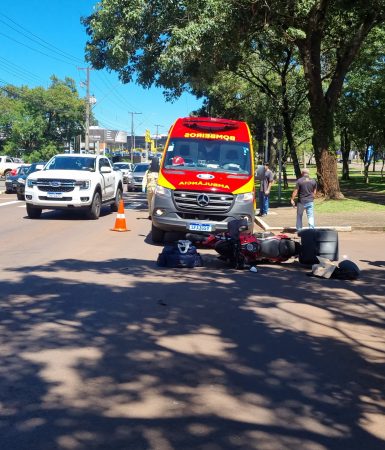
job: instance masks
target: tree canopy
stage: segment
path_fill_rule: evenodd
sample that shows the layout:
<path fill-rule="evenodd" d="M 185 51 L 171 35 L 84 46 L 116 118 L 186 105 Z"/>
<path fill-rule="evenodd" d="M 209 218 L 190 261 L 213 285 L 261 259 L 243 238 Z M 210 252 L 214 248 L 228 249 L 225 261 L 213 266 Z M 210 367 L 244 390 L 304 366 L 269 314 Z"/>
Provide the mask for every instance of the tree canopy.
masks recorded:
<path fill-rule="evenodd" d="M 280 44 L 293 49 L 292 58 L 295 65 L 301 66 L 309 104 L 309 116 L 313 132 L 313 143 L 321 189 L 327 197 L 336 198 L 340 196 L 334 144 L 334 115 L 342 90 L 344 81 L 365 40 L 374 27 L 384 22 L 385 0 L 257 0 L 102 0 L 93 14 L 83 20 L 90 38 L 86 48 L 87 57 L 96 69 L 106 68 L 117 71 L 123 83 L 133 80 L 146 87 L 153 84 L 164 87 L 168 99 L 180 95 L 183 90 L 203 90 L 201 86 L 211 86 L 219 69 L 234 72 L 250 63 L 252 53 L 262 48 L 272 51 Z"/>
<path fill-rule="evenodd" d="M 25 87 L 5 86 L 0 91 L 0 131 L 3 137 L 3 146 L 6 153 L 13 154 L 22 148 L 23 155 L 27 160 L 34 159 L 47 158 L 61 149 L 73 138 L 83 132 L 83 127 L 85 111 L 84 100 L 79 97 L 73 80 L 68 78 L 61 80 L 52 75 L 50 85 L 48 89 L 41 87 L 32 88 Z M 34 157 L 30 158 L 33 153 Z"/>

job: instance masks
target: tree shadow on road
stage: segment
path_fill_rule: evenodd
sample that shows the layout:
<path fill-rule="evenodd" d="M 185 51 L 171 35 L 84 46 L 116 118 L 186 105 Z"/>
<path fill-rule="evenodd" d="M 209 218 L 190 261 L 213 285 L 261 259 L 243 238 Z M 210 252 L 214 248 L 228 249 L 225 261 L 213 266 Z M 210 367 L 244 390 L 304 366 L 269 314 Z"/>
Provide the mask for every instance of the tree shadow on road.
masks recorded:
<path fill-rule="evenodd" d="M 384 449 L 383 427 L 375 424 L 384 414 L 385 359 L 383 322 L 385 315 L 381 307 L 383 270 L 374 269 L 363 274 L 358 282 L 311 279 L 297 264 L 265 265 L 256 273 L 229 270 L 213 257 L 206 257 L 206 267 L 192 270 L 157 269 L 154 263 L 138 259 L 116 259 L 100 262 L 93 262 L 70 259 L 55 261 L 48 265 L 20 268 L 18 282 L 2 281 L 0 334 L 2 349 L 0 373 L 1 448 L 22 450 L 75 449 L 233 450 L 238 449 Z M 75 279 L 73 273 L 83 275 L 81 282 Z"/>

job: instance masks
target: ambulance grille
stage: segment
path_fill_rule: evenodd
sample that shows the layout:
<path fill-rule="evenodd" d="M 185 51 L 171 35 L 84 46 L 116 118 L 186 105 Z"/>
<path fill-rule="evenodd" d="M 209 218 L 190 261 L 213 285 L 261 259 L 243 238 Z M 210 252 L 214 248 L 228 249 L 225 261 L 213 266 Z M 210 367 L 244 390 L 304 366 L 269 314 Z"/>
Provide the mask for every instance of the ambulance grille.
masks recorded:
<path fill-rule="evenodd" d="M 205 214 L 216 213 L 227 213 L 231 208 L 234 201 L 234 197 L 232 194 L 224 193 L 200 192 L 188 191 L 181 191 L 177 190 L 173 192 L 174 202 L 178 210 L 186 212 L 200 212 Z"/>

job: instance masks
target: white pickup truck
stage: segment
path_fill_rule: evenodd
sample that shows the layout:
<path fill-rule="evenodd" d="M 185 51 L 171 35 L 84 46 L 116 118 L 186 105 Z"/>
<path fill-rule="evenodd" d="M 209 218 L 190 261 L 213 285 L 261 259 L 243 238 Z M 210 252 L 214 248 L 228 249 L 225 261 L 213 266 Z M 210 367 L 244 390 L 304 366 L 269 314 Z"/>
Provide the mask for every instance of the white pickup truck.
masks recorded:
<path fill-rule="evenodd" d="M 1 155 L 0 158 L 0 176 L 4 177 L 6 178 L 8 174 L 12 170 L 17 168 L 21 166 L 23 164 L 21 163 L 15 162 L 13 158 L 9 156 L 5 155 Z"/>
<path fill-rule="evenodd" d="M 123 187 L 122 172 L 114 170 L 109 159 L 103 155 L 83 154 L 58 154 L 51 158 L 43 169 L 28 176 L 25 187 L 25 196 L 27 213 L 30 218 L 35 219 L 40 217 L 43 209 L 58 210 L 80 209 L 85 210 L 88 218 L 95 220 L 99 218 L 102 205 L 107 204 L 111 206 L 111 211 L 117 212 L 121 198 L 122 200 Z"/>

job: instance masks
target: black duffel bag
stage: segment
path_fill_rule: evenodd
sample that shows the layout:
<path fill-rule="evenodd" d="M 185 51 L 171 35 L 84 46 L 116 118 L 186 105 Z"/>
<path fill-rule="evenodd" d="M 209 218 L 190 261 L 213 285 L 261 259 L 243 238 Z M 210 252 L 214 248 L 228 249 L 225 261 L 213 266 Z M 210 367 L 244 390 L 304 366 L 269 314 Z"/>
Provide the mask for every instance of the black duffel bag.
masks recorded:
<path fill-rule="evenodd" d="M 162 251 L 158 256 L 157 265 L 161 267 L 182 268 L 191 268 L 201 266 L 203 265 L 201 255 L 197 251 L 196 247 L 192 245 L 191 241 L 185 240 L 179 240 L 177 242 L 165 245 Z"/>

